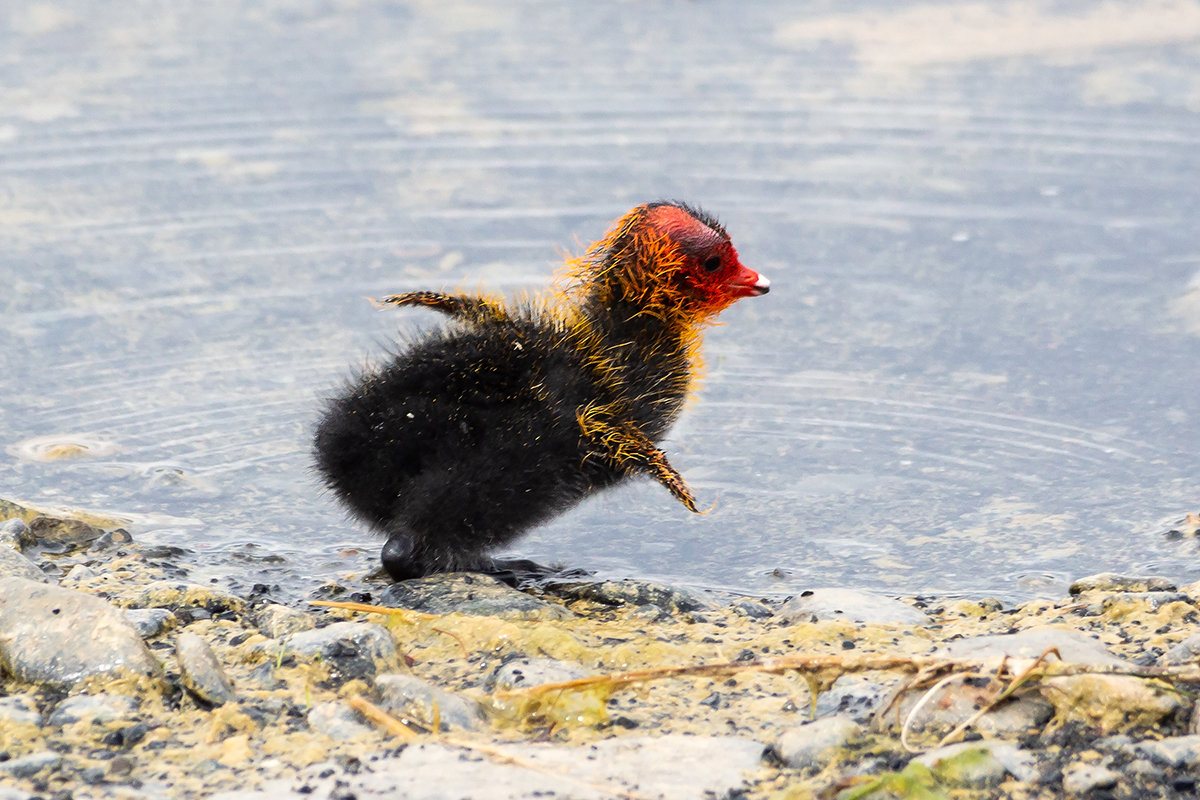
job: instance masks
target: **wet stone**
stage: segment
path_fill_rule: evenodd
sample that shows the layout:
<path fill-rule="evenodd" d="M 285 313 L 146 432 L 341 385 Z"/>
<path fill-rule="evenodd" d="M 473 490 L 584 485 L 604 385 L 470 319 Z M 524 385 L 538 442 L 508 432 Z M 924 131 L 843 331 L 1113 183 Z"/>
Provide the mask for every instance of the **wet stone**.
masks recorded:
<path fill-rule="evenodd" d="M 176 620 L 175 616 L 170 610 L 159 608 L 137 608 L 124 610 L 123 615 L 143 639 L 153 638 L 168 630 Z"/>
<path fill-rule="evenodd" d="M 160 580 L 146 585 L 129 603 L 130 607 L 141 608 L 161 607 L 176 611 L 191 609 L 202 609 L 212 615 L 230 612 L 241 614 L 245 609 L 245 601 L 227 592 L 210 586 L 165 580 Z"/>
<path fill-rule="evenodd" d="M 30 521 L 29 526 L 32 535 L 40 542 L 50 542 L 64 545 L 71 549 L 87 546 L 103 535 L 104 531 L 80 520 L 47 516 L 38 516 Z"/>
<path fill-rule="evenodd" d="M 1075 580 L 1068 589 L 1072 596 L 1094 591 L 1099 592 L 1158 592 L 1163 591 L 1172 592 L 1177 589 L 1176 584 L 1166 578 L 1157 576 L 1126 576 L 1115 573 L 1100 573 Z"/>
<path fill-rule="evenodd" d="M 331 701 L 314 705 L 307 714 L 307 721 L 310 728 L 333 739 L 341 741 L 372 734 L 373 730 L 357 712 L 342 702 Z"/>
<path fill-rule="evenodd" d="M 0 662 L 11 675 L 24 682 L 67 687 L 87 678 L 131 673 L 140 676 L 158 676 L 161 672 L 159 664 L 133 628 L 116 609 L 104 600 L 75 591 L 15 578 L 0 578 Z"/>
<path fill-rule="evenodd" d="M 440 724 L 440 730 L 461 729 L 473 730 L 482 727 L 483 715 L 477 703 L 472 700 L 448 691 L 410 675 L 392 673 L 380 675 L 374 681 L 380 694 L 380 705 L 395 716 L 412 718 L 431 728 L 436 714 Z"/>
<path fill-rule="evenodd" d="M 62 762 L 62 758 L 59 754 L 52 751 L 40 751 L 28 755 L 0 762 L 0 774 L 7 774 L 20 778 L 29 778 L 45 770 L 52 770 L 58 768 Z"/>
<path fill-rule="evenodd" d="M 841 748 L 862 734 L 863 727 L 848 716 L 839 715 L 817 720 L 784 732 L 774 744 L 773 751 L 781 762 L 794 769 L 821 769 L 833 759 Z"/>
<path fill-rule="evenodd" d="M 778 616 L 788 624 L 837 620 L 869 624 L 893 624 L 926 625 L 931 622 L 930 618 L 920 611 L 898 600 L 889 597 L 855 590 L 834 588 L 825 588 L 805 591 L 789 600 L 778 612 Z"/>
<path fill-rule="evenodd" d="M 129 532 L 123 529 L 116 529 L 111 531 L 106 532 L 92 543 L 89 552 L 101 552 L 115 547 L 129 544 L 133 541 L 132 536 Z"/>
<path fill-rule="evenodd" d="M 19 551 L 23 551 L 36 543 L 36 538 L 25 521 L 19 518 L 13 518 L 0 523 L 0 545 L 7 546 Z"/>
<path fill-rule="evenodd" d="M 106 723 L 122 720 L 130 720 L 137 713 L 138 703 L 135 698 L 124 695 L 103 693 L 94 695 L 78 695 L 66 698 L 49 715 L 48 724 L 59 727 L 83 721 Z"/>
<path fill-rule="evenodd" d="M 627 580 L 623 581 L 598 581 L 551 584 L 546 587 L 552 594 L 570 599 L 585 600 L 611 606 L 642 606 L 653 605 L 671 614 L 710 610 L 714 609 L 714 604 L 698 592 L 644 581 Z"/>
<path fill-rule="evenodd" d="M 192 694 L 205 703 L 215 706 L 235 700 L 235 693 L 231 682 L 212 650 L 204 639 L 192 633 L 181 632 L 177 638 L 176 649 L 176 657 L 181 670 L 182 683 Z"/>
<path fill-rule="evenodd" d="M 16 577 L 31 581 L 46 582 L 47 577 L 38 566 L 15 549 L 0 543 L 0 577 Z"/>
<path fill-rule="evenodd" d="M 270 603 L 255 609 L 250 616 L 253 623 L 265 636 L 275 639 L 279 639 L 288 635 L 314 629 L 316 625 L 316 620 L 311 614 L 279 604 Z"/>
<path fill-rule="evenodd" d="M 763 603 L 746 600 L 737 602 L 733 606 L 733 610 L 740 615 L 752 619 L 766 619 L 774 616 L 775 612 Z"/>
<path fill-rule="evenodd" d="M 572 618 L 573 614 L 561 606 L 538 599 L 510 587 L 494 578 L 473 573 L 446 573 L 392 584 L 380 595 L 379 606 L 401 608 L 435 614 L 457 613 L 482 616 L 493 616 L 510 619 L 529 619 L 560 620 Z"/>
<path fill-rule="evenodd" d="M 484 687 L 489 691 L 504 691 L 529 687 L 552 683 L 560 683 L 590 677 L 593 673 L 576 664 L 549 658 L 520 658 L 508 661 L 497 668 L 488 679 Z"/>
<path fill-rule="evenodd" d="M 14 695 L 0 698 L 0 725 L 41 725 L 42 716 L 32 698 L 20 695 Z"/>
<path fill-rule="evenodd" d="M 330 679 L 337 684 L 356 678 L 372 678 L 379 672 L 399 666 L 398 652 L 391 634 L 383 626 L 373 623 L 339 622 L 323 628 L 293 634 L 282 643 L 285 651 L 307 659 L 319 659 L 330 668 Z"/>

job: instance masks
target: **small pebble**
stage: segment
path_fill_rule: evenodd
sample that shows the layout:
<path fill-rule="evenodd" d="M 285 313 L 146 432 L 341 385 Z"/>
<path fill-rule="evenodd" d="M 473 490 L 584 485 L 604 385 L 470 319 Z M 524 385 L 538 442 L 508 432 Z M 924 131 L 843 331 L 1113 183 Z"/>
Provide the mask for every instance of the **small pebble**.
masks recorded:
<path fill-rule="evenodd" d="M 180 632 L 176 644 L 176 657 L 181 671 L 182 683 L 192 694 L 204 703 L 215 706 L 233 701 L 235 697 L 233 686 L 222 666 L 205 640 L 194 634 L 187 632 Z"/>
<path fill-rule="evenodd" d="M 1108 789 L 1116 786 L 1122 777 L 1120 773 L 1099 764 L 1076 764 L 1068 767 L 1063 771 L 1062 788 L 1067 795 L 1087 795 L 1097 790 Z"/>
<path fill-rule="evenodd" d="M 42 721 L 42 716 L 32 698 L 24 695 L 13 695 L 8 697 L 0 697 L 0 723 L 11 725 L 40 725 Z"/>
<path fill-rule="evenodd" d="M 392 673 L 377 676 L 375 682 L 380 694 L 380 705 L 394 715 L 413 718 L 428 726 L 432 726 L 435 713 L 439 720 L 441 730 L 460 729 L 474 730 L 482 727 L 483 713 L 476 702 L 409 675 Z"/>
<path fill-rule="evenodd" d="M 21 518 L 13 518 L 0 523 L 0 545 L 8 546 L 19 551 L 23 551 L 36 543 L 36 538 L 26 523 Z"/>
<path fill-rule="evenodd" d="M 51 751 L 40 751 L 28 755 L 0 762 L 0 773 L 5 773 L 20 778 L 29 778 L 44 770 L 57 769 L 63 760 L 59 754 Z"/>
<path fill-rule="evenodd" d="M 86 720 L 96 723 L 108 723 L 120 720 L 129 720 L 137 712 L 138 702 L 135 698 L 124 695 L 102 693 L 94 695 L 75 695 L 64 699 L 51 713 L 47 723 L 59 727 Z"/>
<path fill-rule="evenodd" d="M 864 728 L 848 716 L 836 716 L 818 720 L 790 729 L 781 735 L 773 746 L 776 756 L 787 766 L 797 769 L 821 769 L 852 740 L 861 735 Z"/>

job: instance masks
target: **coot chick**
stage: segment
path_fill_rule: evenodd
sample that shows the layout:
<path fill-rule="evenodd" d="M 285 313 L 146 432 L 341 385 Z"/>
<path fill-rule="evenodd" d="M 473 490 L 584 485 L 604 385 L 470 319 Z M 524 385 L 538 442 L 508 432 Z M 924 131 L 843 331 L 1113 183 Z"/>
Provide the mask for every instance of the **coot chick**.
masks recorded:
<path fill-rule="evenodd" d="M 677 418 L 698 372 L 701 328 L 737 299 L 767 293 L 768 279 L 742 265 L 725 229 L 709 214 L 680 202 L 656 202 L 633 208 L 581 257 L 569 261 L 561 290 L 509 303 L 498 297 L 420 291 L 385 297 L 382 304 L 428 307 L 449 316 L 449 325 L 416 341 L 329 403 L 315 435 L 315 463 L 326 484 L 352 513 L 388 537 L 381 554 L 384 568 L 397 581 L 445 571 L 504 569 L 486 554 L 597 491 L 640 473 L 656 479 L 692 512 L 698 509 L 688 485 L 657 446 Z"/>

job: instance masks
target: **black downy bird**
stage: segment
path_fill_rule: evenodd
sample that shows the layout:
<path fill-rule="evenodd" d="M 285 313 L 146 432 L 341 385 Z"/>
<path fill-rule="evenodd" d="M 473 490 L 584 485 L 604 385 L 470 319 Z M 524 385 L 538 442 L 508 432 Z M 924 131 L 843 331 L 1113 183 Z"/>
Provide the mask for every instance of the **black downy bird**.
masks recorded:
<path fill-rule="evenodd" d="M 421 338 L 377 370 L 362 375 L 343 395 L 330 401 L 315 434 L 315 461 L 323 480 L 352 513 L 388 537 L 382 552 L 382 564 L 395 581 L 446 571 L 504 571 L 508 565 L 487 553 L 600 490 L 640 473 L 654 478 L 691 511 L 698 511 L 690 489 L 657 446 L 677 418 L 697 375 L 701 330 L 736 299 L 768 293 L 768 279 L 742 265 L 725 229 L 710 215 L 680 202 L 657 202 L 634 207 L 580 258 L 569 261 L 562 290 L 509 303 L 498 297 L 418 291 L 386 297 L 381 304 L 428 307 L 447 315 L 450 325 Z"/>

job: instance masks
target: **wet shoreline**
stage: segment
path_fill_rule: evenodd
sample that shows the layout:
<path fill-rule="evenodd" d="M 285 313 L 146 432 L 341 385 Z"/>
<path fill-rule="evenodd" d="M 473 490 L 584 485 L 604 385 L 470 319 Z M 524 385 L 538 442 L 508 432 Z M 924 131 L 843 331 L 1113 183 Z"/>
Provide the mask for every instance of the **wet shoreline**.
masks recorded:
<path fill-rule="evenodd" d="M 744 796 L 755 798 L 929 796 L 1031 797 L 1054 793 L 1132 797 L 1189 797 L 1200 758 L 1194 695 L 1200 652 L 1200 584 L 1180 587 L 1164 579 L 1102 575 L 1075 582 L 1070 597 L 1011 605 L 988 599 L 893 598 L 848 590 L 813 590 L 788 599 L 748 598 L 634 581 L 573 580 L 522 593 L 478 574 L 444 575 L 391 586 L 351 581 L 312 589 L 322 603 L 276 604 L 267 585 L 238 595 L 204 574 L 187 551 L 139 543 L 125 532 L 42 515 L 9 504 L 0 531 L 0 653 L 5 669 L 0 700 L 0 769 L 10 798 L 57 797 L 350 797 L 394 787 L 396 797 L 452 798 L 469 789 L 479 797 Z M 380 614 L 360 604 L 399 608 Z"/>

